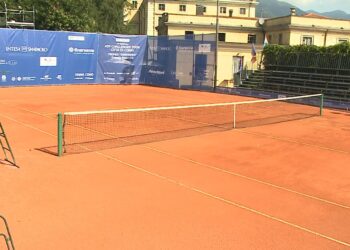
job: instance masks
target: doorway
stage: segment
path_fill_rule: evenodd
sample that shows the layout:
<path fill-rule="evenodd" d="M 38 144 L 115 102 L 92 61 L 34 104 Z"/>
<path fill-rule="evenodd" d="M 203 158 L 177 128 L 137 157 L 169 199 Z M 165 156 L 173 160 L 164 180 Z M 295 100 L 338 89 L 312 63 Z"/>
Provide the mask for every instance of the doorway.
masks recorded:
<path fill-rule="evenodd" d="M 241 85 L 242 74 L 243 62 L 243 57 L 241 56 L 233 56 L 233 86 L 237 86 Z"/>

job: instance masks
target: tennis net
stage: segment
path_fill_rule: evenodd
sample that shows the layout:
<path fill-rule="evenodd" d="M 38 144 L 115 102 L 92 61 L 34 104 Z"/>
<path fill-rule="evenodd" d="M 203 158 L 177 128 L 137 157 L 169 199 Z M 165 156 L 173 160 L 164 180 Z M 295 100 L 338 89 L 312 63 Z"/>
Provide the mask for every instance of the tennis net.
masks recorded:
<path fill-rule="evenodd" d="M 229 130 L 235 128 L 243 128 L 306 118 L 322 114 L 323 98 L 322 94 L 252 101 L 198 105 L 165 107 L 132 109 L 109 110 L 80 112 L 69 112 L 58 115 L 58 155 L 86 152 L 165 140 L 197 135 L 214 132 Z"/>

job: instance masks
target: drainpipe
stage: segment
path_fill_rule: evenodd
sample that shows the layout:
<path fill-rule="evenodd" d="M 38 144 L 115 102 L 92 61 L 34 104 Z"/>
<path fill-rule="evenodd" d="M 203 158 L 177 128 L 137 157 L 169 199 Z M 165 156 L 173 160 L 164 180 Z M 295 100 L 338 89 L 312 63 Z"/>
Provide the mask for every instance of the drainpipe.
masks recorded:
<path fill-rule="evenodd" d="M 155 0 L 153 0 L 153 36 L 155 36 L 155 11 L 156 5 Z"/>
<path fill-rule="evenodd" d="M 324 46 L 327 46 L 327 38 L 329 30 L 327 29 L 326 28 L 324 39 Z"/>

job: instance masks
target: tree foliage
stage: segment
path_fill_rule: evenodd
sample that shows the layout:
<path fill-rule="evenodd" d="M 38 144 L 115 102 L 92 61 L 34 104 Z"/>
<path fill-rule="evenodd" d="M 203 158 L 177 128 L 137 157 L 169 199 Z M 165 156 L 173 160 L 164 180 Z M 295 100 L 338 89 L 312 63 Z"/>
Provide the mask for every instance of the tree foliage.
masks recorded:
<path fill-rule="evenodd" d="M 126 0 L 5 0 L 9 8 L 18 9 L 20 7 L 24 9 L 31 9 L 34 5 L 36 13 L 35 22 L 37 29 L 54 30 L 63 30 L 70 31 L 91 32 L 114 33 L 128 33 L 128 28 L 124 23 L 124 5 L 127 4 Z"/>

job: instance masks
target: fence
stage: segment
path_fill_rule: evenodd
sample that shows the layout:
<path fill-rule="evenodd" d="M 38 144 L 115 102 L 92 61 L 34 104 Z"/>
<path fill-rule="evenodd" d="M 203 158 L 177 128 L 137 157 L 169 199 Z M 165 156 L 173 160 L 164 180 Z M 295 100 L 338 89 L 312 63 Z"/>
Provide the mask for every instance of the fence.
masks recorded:
<path fill-rule="evenodd" d="M 276 55 L 267 53 L 264 56 L 264 60 L 263 60 L 265 69 L 270 70 L 284 70 L 302 72 L 327 73 L 331 74 L 350 75 L 350 55 L 346 54 L 328 54 L 320 53 L 316 54 L 312 53 L 294 53 L 280 53 Z"/>
<path fill-rule="evenodd" d="M 179 36 L 174 37 L 164 36 L 153 37 L 124 35 L 96 34 L 89 33 L 42 31 L 0 29 L 0 86 L 18 86 L 64 84 L 138 84 L 143 83 L 153 85 L 160 85 L 177 88 L 194 88 L 205 89 L 213 87 L 213 80 L 215 57 L 215 35 Z"/>

